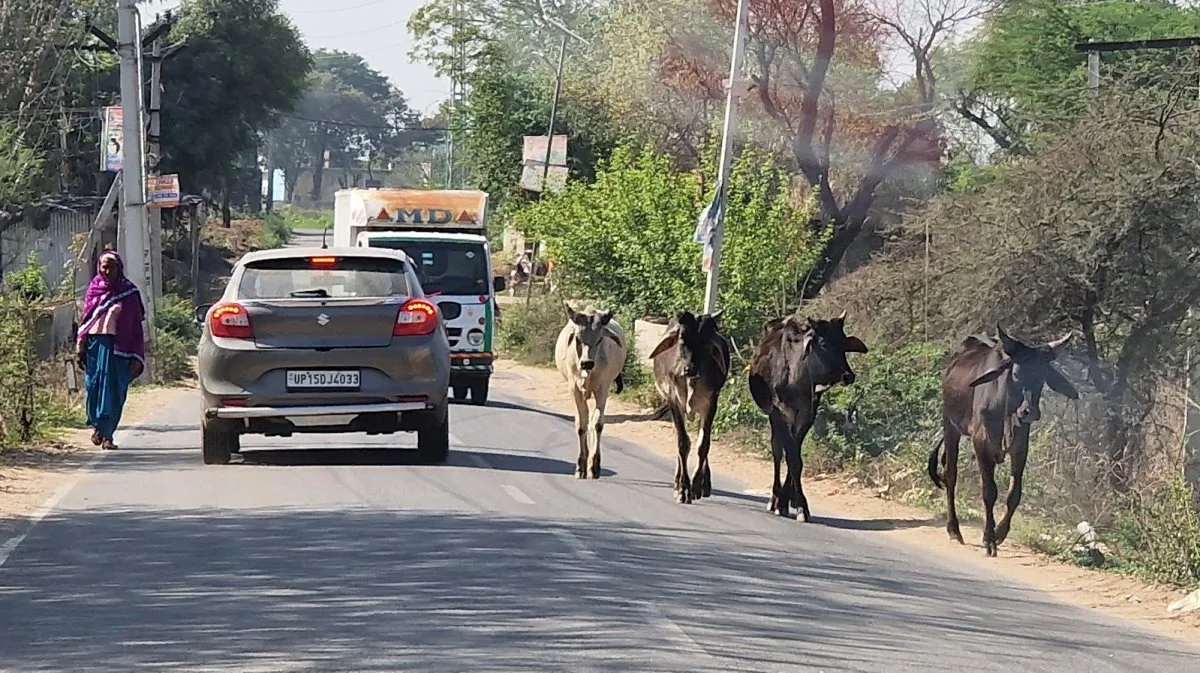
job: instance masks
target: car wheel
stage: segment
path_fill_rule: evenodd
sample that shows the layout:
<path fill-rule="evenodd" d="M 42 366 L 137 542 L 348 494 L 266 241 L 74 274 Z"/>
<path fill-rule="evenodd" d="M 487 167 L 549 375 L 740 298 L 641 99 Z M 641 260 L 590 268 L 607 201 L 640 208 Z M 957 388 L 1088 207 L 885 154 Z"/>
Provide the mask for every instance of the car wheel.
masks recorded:
<path fill-rule="evenodd" d="M 457 400 L 465 400 L 468 395 L 469 389 L 467 385 L 461 384 L 459 385 L 455 385 L 452 390 L 454 399 Z"/>
<path fill-rule="evenodd" d="M 488 397 L 490 381 L 488 378 L 483 378 L 472 383 L 470 392 L 472 404 L 480 406 L 486 405 Z"/>
<path fill-rule="evenodd" d="M 240 451 L 240 437 L 236 431 L 223 430 L 204 422 L 202 426 L 202 451 L 204 463 L 208 465 L 223 465 L 229 463 L 232 454 Z"/>
<path fill-rule="evenodd" d="M 417 447 L 419 459 L 423 462 L 432 463 L 443 463 L 448 459 L 450 446 L 449 415 L 447 411 L 443 410 L 440 421 L 418 430 L 418 436 Z"/>

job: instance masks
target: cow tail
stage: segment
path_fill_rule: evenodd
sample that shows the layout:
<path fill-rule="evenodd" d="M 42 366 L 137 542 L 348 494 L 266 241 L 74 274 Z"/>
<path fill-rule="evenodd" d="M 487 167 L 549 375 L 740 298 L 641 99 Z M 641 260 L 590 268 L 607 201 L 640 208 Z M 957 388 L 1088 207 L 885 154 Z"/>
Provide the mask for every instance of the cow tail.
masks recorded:
<path fill-rule="evenodd" d="M 670 413 L 670 407 L 668 402 L 664 401 L 654 410 L 650 417 L 651 420 L 665 420 Z"/>
<path fill-rule="evenodd" d="M 939 454 L 939 450 L 943 447 L 944 441 L 944 436 L 939 433 L 939 436 L 928 456 L 927 468 L 928 474 L 935 487 L 939 489 L 944 488 L 944 482 L 938 470 Z"/>
<path fill-rule="evenodd" d="M 617 375 L 614 381 L 615 394 L 620 394 L 623 392 L 624 388 L 623 371 Z"/>

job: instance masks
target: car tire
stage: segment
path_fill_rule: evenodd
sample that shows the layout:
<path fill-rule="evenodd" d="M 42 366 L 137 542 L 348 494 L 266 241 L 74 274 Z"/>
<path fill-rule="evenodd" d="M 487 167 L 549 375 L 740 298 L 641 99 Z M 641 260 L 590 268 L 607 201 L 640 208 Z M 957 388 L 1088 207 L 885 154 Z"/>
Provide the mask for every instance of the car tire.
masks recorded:
<path fill-rule="evenodd" d="M 240 451 L 240 435 L 234 430 L 223 430 L 204 422 L 202 426 L 202 450 L 203 460 L 206 465 L 224 465 L 230 462 L 232 454 Z"/>
<path fill-rule="evenodd" d="M 471 403 L 478 406 L 482 406 L 486 405 L 488 399 L 490 383 L 490 378 L 483 378 L 473 382 L 470 386 Z"/>
<path fill-rule="evenodd" d="M 467 399 L 470 388 L 464 384 L 454 385 L 452 390 L 454 399 L 459 401 Z"/>
<path fill-rule="evenodd" d="M 449 420 L 449 414 L 444 408 L 439 420 L 418 430 L 417 447 L 418 456 L 421 462 L 438 464 L 446 462 L 449 456 L 450 443 Z"/>

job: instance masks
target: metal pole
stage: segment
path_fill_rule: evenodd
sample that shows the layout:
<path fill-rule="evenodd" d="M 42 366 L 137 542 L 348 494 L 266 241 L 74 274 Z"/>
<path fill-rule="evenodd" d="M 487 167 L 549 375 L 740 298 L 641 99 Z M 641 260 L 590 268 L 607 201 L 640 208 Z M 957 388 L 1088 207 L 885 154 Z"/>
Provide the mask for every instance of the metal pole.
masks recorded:
<path fill-rule="evenodd" d="M 151 77 L 149 97 L 149 115 L 148 158 L 147 162 L 150 175 L 159 176 L 158 164 L 161 158 L 160 123 L 161 99 L 161 78 L 162 58 L 161 37 L 152 42 L 151 61 Z M 151 254 L 150 261 L 153 300 L 156 305 L 163 292 L 162 263 L 162 213 L 160 208 L 150 207 L 147 212 Z"/>
<path fill-rule="evenodd" d="M 1098 51 L 1090 51 L 1088 54 L 1088 69 L 1087 78 L 1089 90 L 1092 96 L 1098 96 L 1100 87 L 1100 55 Z"/>
<path fill-rule="evenodd" d="M 551 104 L 547 136 L 547 145 L 544 160 L 543 173 L 539 195 L 539 199 L 546 198 L 548 176 L 552 152 L 552 147 L 557 110 L 560 96 L 568 34 L 565 31 L 561 39 L 555 79 L 555 84 Z M 531 303 L 533 281 L 536 275 L 536 261 L 538 249 L 538 241 L 535 240 L 527 289 L 526 306 Z"/>
<path fill-rule="evenodd" d="M 154 319 L 153 284 L 147 263 L 150 252 L 148 248 L 144 156 L 145 128 L 143 122 L 140 25 L 135 0 L 118 0 L 118 50 L 120 57 L 120 84 L 123 115 L 122 181 L 124 200 L 122 207 L 121 229 L 125 234 L 125 248 L 123 252 L 127 275 L 142 291 L 146 312 L 147 361 L 141 382 L 150 379 Z"/>
<path fill-rule="evenodd" d="M 745 48 L 745 40 L 748 9 L 748 0 L 738 0 L 737 15 L 726 105 L 723 127 L 722 144 L 717 184 L 719 201 L 724 202 L 724 195 L 732 160 L 732 141 L 737 122 L 737 106 L 741 91 L 740 77 Z M 724 214 L 725 210 L 723 206 L 717 214 L 712 233 L 712 251 L 706 286 L 704 305 L 704 313 L 714 314 L 718 290 L 719 269 L 723 240 Z"/>

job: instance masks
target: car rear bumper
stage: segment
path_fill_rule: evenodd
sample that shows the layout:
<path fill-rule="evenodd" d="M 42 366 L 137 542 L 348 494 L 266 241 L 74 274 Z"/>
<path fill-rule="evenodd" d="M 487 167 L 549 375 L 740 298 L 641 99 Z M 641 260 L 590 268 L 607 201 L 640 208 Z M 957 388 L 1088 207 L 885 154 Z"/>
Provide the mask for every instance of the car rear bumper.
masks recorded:
<path fill-rule="evenodd" d="M 393 402 L 387 403 L 336 405 L 286 406 L 261 406 L 257 407 L 235 406 L 222 406 L 205 409 L 206 418 L 230 419 L 235 420 L 259 418 L 324 417 L 335 416 L 344 416 L 377 413 L 394 413 L 423 411 L 433 407 L 423 402 Z"/>

